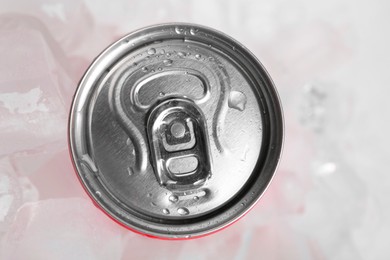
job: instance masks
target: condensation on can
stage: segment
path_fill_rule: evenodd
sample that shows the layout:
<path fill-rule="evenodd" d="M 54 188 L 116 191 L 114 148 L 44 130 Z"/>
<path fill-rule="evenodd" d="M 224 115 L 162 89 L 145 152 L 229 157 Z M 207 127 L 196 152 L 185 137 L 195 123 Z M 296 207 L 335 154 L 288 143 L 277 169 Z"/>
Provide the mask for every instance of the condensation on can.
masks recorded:
<path fill-rule="evenodd" d="M 224 34 L 209 28 L 197 25 L 174 23 L 148 27 L 129 34 L 113 44 L 100 54 L 85 73 L 75 94 L 69 120 L 69 140 L 71 153 L 77 174 L 88 194 L 99 207 L 112 218 L 127 228 L 149 236 L 169 239 L 197 237 L 212 233 L 229 225 L 247 212 L 258 200 L 272 179 L 281 155 L 283 136 L 283 122 L 281 105 L 275 88 L 270 77 L 257 59 L 242 45 Z"/>

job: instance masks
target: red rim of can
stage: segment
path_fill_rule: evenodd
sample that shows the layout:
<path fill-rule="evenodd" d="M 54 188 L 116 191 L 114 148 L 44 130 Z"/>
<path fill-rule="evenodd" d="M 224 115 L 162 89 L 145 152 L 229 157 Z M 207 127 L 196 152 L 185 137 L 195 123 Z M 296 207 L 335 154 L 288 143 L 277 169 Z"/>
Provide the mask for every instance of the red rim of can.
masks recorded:
<path fill-rule="evenodd" d="M 222 33 L 200 25 L 177 23 L 150 26 L 129 34 L 114 43 L 99 55 L 87 70 L 79 84 L 73 100 L 69 118 L 68 136 L 70 153 L 76 174 L 83 187 L 96 206 L 117 223 L 137 233 L 152 237 L 164 239 L 186 239 L 200 237 L 214 233 L 232 224 L 248 212 L 260 198 L 267 188 L 277 168 L 282 151 L 284 130 L 282 110 L 277 92 L 269 75 L 261 64 L 246 48 L 236 41 Z M 136 49 L 148 52 L 154 55 L 162 41 L 175 39 L 182 41 L 186 44 L 198 43 L 207 46 L 217 59 L 222 56 L 232 64 L 240 69 L 253 93 L 261 115 L 261 140 L 256 164 L 239 190 L 215 208 L 211 208 L 193 216 L 187 213 L 165 219 L 160 215 L 153 216 L 153 212 L 140 212 L 127 207 L 122 208 L 121 201 L 116 199 L 108 188 L 102 189 L 99 164 L 91 151 L 94 147 L 90 144 L 92 139 L 88 134 L 92 133 L 93 120 L 87 116 L 89 104 L 99 86 L 103 89 L 101 81 L 113 70 L 118 70 L 118 64 Z M 187 182 L 180 183 L 182 176 L 178 175 L 179 186 L 176 181 L 167 194 L 173 191 L 179 194 L 184 189 L 196 190 L 199 186 L 187 186 Z M 217 128 L 209 127 L 210 136 L 217 135 Z M 159 179 L 159 185 L 166 189 L 168 184 Z M 204 175 L 200 175 L 196 183 L 207 183 L 206 179 L 199 179 Z M 171 104 L 168 99 L 160 99 L 166 103 Z M 228 106 L 227 99 L 222 102 L 224 106 Z M 176 56 L 181 56 L 180 52 L 175 52 Z M 156 172 L 156 167 L 148 167 Z M 238 110 L 242 111 L 242 103 Z M 192 54 L 194 61 L 196 55 Z M 177 98 L 176 94 L 171 98 Z"/>

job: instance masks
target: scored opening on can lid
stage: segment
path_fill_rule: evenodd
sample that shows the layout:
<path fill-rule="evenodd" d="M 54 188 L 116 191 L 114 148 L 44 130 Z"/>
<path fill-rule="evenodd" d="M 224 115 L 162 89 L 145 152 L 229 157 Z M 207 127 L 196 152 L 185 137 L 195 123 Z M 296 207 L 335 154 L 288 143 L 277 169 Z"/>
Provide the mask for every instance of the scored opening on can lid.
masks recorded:
<path fill-rule="evenodd" d="M 69 121 L 69 139 L 72 158 L 78 175 L 87 192 L 100 208 L 126 227 L 151 236 L 170 238 L 182 238 L 202 236 L 222 228 L 235 221 L 252 207 L 264 191 L 272 178 L 281 155 L 283 136 L 282 110 L 276 90 L 269 76 L 256 58 L 242 45 L 228 36 L 209 28 L 190 24 L 164 24 L 145 28 L 130 34 L 111 45 L 94 61 L 81 80 L 74 98 Z"/>

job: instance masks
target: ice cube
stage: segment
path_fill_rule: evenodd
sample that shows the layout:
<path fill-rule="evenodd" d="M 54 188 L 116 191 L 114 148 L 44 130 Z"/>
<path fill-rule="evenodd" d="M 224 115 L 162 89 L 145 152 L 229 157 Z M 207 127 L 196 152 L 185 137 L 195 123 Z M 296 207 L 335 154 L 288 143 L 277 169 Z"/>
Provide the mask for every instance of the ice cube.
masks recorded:
<path fill-rule="evenodd" d="M 3 259 L 116 259 L 120 259 L 122 252 L 122 229 L 103 214 L 88 200 L 79 198 L 70 198 L 66 199 L 52 199 L 26 204 L 18 211 L 16 218 L 5 238 L 2 245 L 1 250 Z"/>
<path fill-rule="evenodd" d="M 12 164 L 10 159 L 6 157 L 0 158 L 0 239 L 7 230 L 8 230 L 15 216 L 16 212 L 23 203 L 29 201 L 35 201 L 38 199 L 39 195 L 37 190 L 27 177 L 19 177 Z"/>
<path fill-rule="evenodd" d="M 0 62 L 0 141 L 1 145 L 0 156 L 20 151 L 33 149 L 56 142 L 65 142 L 67 119 L 67 99 L 70 95 L 69 91 L 75 83 L 70 78 L 66 70 L 61 64 L 62 60 L 57 55 L 58 47 L 48 34 L 45 27 L 36 18 L 20 15 L 0 15 L 0 51 L 2 55 Z"/>

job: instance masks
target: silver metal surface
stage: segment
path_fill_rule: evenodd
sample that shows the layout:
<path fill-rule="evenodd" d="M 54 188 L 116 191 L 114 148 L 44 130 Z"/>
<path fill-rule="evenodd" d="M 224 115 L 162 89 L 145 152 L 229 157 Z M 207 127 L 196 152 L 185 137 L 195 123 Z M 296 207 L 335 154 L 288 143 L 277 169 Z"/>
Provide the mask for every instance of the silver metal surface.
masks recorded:
<path fill-rule="evenodd" d="M 180 238 L 203 235 L 217 230 L 233 222 L 251 208 L 265 190 L 275 172 L 281 153 L 283 134 L 282 111 L 276 91 L 269 76 L 257 60 L 239 43 L 223 34 L 202 26 L 186 24 L 166 24 L 145 28 L 130 34 L 113 44 L 96 59 L 84 76 L 74 98 L 70 119 L 70 145 L 74 163 L 84 187 L 101 208 L 122 224 L 143 233 L 157 237 Z"/>

